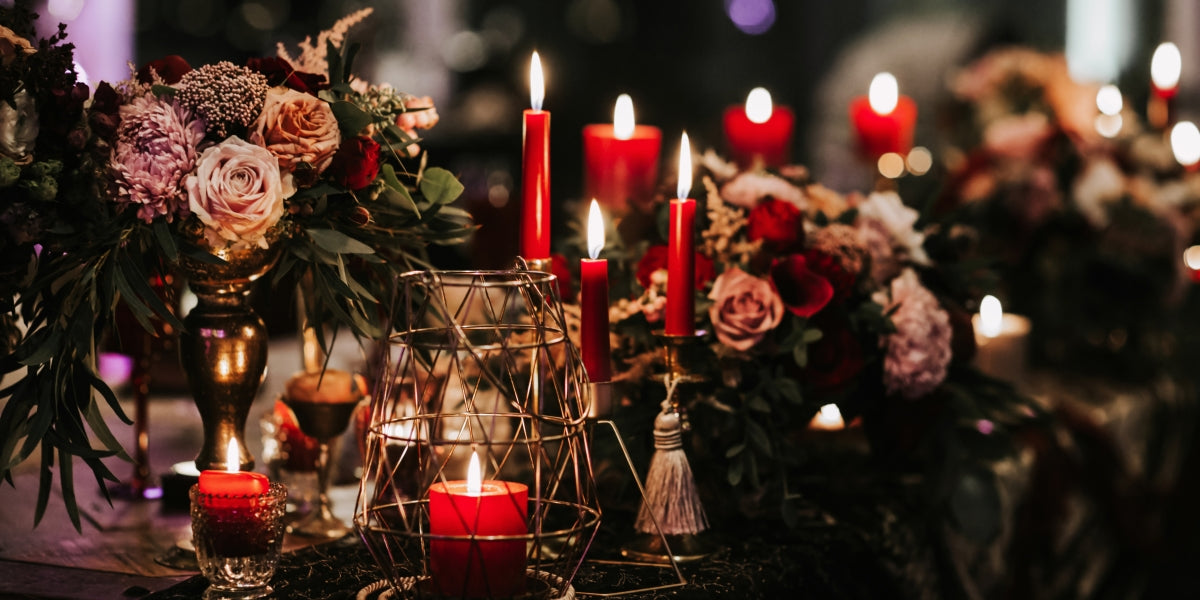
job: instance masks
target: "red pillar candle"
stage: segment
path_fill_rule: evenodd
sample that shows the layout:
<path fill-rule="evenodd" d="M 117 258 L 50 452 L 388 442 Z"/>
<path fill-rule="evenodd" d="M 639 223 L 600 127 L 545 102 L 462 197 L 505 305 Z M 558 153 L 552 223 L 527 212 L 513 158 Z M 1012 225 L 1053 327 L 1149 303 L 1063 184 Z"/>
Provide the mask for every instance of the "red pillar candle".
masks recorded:
<path fill-rule="evenodd" d="M 775 167 L 786 164 L 789 160 L 795 120 L 793 112 L 786 106 L 773 107 L 771 97 L 768 91 L 760 87 L 751 91 L 744 106 L 731 106 L 724 112 L 724 132 L 732 159 L 743 168 L 758 166 Z"/>
<path fill-rule="evenodd" d="M 241 471 L 237 470 L 240 464 L 239 451 L 236 440 L 230 439 L 227 449 L 226 460 L 227 471 L 205 470 L 201 472 L 198 483 L 200 493 L 208 495 L 221 496 L 229 496 L 228 500 L 234 504 L 242 497 L 260 495 L 266 493 L 269 488 L 269 480 L 265 475 L 258 473 Z M 243 504 L 250 502 L 246 500 Z"/>
<path fill-rule="evenodd" d="M 912 146 L 917 114 L 916 103 L 910 98 L 899 94 L 895 78 L 889 73 L 879 73 L 872 81 L 868 96 L 859 96 L 852 101 L 849 109 L 851 120 L 856 132 L 861 152 L 873 162 L 886 153 L 907 154 Z"/>
<path fill-rule="evenodd" d="M 588 224 L 588 246 L 590 258 L 581 259 L 581 328 L 580 335 L 582 359 L 590 382 L 606 382 L 611 380 L 611 359 L 608 312 L 609 308 L 608 285 L 608 260 L 597 258 L 604 245 L 604 225 L 597 200 L 593 199 L 590 206 Z"/>
<path fill-rule="evenodd" d="M 585 171 L 585 196 L 594 198 L 611 213 L 618 217 L 628 214 L 631 207 L 646 204 L 652 199 L 658 175 L 658 165 L 662 139 L 661 130 L 655 127 L 635 124 L 632 102 L 628 94 L 622 94 L 614 107 L 614 124 L 592 124 L 584 127 L 583 136 Z"/>
<path fill-rule="evenodd" d="M 511 540 L 437 539 L 441 536 L 523 536 L 529 532 L 526 524 L 528 489 L 524 484 L 482 479 L 477 455 L 472 454 L 467 480 L 437 482 L 429 487 L 430 532 L 434 538 L 430 544 L 430 569 L 436 593 L 446 597 L 491 598 L 515 597 L 525 591 L 526 542 L 523 537 Z"/>
<path fill-rule="evenodd" d="M 534 52 L 531 62 L 531 109 L 526 109 L 523 114 L 522 213 L 521 252 L 523 257 L 530 260 L 550 258 L 550 168 L 549 149 L 550 113 L 541 109 L 544 98 L 544 78 L 538 53 Z"/>
<path fill-rule="evenodd" d="M 665 331 L 666 335 L 690 336 L 695 334 L 694 323 L 695 308 L 694 304 L 695 254 L 693 234 L 694 217 L 696 206 L 695 200 L 687 197 L 692 184 L 692 173 L 690 147 L 686 133 L 682 137 L 679 164 L 679 179 L 676 198 L 670 201 L 669 214 L 669 240 L 667 293 Z"/>

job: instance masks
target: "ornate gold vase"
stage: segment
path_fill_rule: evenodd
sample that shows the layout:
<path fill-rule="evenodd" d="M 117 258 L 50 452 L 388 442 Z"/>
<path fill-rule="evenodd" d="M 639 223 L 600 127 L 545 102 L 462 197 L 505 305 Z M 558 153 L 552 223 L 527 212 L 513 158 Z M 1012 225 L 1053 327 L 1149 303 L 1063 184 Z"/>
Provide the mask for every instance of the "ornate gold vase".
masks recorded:
<path fill-rule="evenodd" d="M 242 436 L 249 409 L 265 374 L 267 359 L 267 333 L 264 322 L 249 306 L 249 296 L 253 282 L 266 273 L 280 257 L 280 246 L 273 244 L 270 249 L 254 248 L 216 252 L 226 263 L 208 264 L 185 257 L 181 258 L 182 270 L 199 301 L 183 321 L 185 328 L 180 337 L 180 357 L 203 424 L 204 436 L 203 445 L 196 459 L 197 469 L 227 469 L 225 454 L 230 439 L 236 439 L 240 454 L 238 468 L 248 471 L 254 467 L 254 460 Z"/>

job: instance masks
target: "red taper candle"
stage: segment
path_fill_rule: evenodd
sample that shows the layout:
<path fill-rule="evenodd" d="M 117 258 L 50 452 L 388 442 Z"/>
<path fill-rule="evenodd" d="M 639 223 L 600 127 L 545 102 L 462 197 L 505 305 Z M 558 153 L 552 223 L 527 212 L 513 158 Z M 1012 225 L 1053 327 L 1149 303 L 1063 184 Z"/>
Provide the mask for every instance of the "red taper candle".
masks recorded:
<path fill-rule="evenodd" d="M 695 335 L 694 320 L 695 313 L 694 298 L 695 256 L 693 227 L 696 205 L 695 200 L 688 197 L 692 182 L 692 172 L 690 148 L 686 132 L 682 136 L 679 164 L 679 178 L 676 198 L 670 201 L 669 216 L 669 247 L 665 333 L 669 335 L 690 336 Z"/>
<path fill-rule="evenodd" d="M 744 106 L 731 106 L 724 113 L 724 131 L 731 157 L 743 168 L 758 166 L 775 167 L 788 164 L 795 121 L 794 113 L 786 106 L 773 107 L 771 96 L 766 89 L 759 87 L 750 92 Z"/>
<path fill-rule="evenodd" d="M 608 267 L 607 260 L 597 258 L 605 243 L 604 225 L 598 202 L 594 198 L 590 206 L 588 222 L 588 249 L 590 258 L 581 259 L 581 327 L 580 336 L 582 357 L 589 381 L 595 383 L 610 381 L 612 376 L 609 325 Z"/>
<path fill-rule="evenodd" d="M 550 255 L 550 164 L 549 149 L 550 113 L 541 109 L 544 99 L 544 78 L 538 53 L 533 52 L 530 72 L 531 108 L 523 111 L 522 216 L 521 247 L 522 256 L 527 259 L 548 259 Z"/>
<path fill-rule="evenodd" d="M 879 73 L 872 81 L 868 96 L 859 96 L 851 102 L 849 110 L 851 120 L 856 131 L 861 152 L 872 161 L 887 153 L 906 155 L 912 147 L 917 114 L 916 104 L 911 98 L 899 94 L 895 78 L 889 73 Z"/>

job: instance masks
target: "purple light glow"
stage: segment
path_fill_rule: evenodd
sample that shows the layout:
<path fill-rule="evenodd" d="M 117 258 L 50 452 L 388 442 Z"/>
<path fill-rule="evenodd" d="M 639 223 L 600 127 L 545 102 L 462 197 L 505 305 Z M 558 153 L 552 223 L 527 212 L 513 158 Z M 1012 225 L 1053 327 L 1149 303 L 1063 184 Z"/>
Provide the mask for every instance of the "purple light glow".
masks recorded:
<path fill-rule="evenodd" d="M 726 0 L 726 8 L 727 14 L 735 26 L 743 32 L 752 35 L 758 35 L 766 32 L 773 26 L 776 16 L 773 0 Z"/>
<path fill-rule="evenodd" d="M 989 420 L 984 419 L 980 419 L 976 425 L 977 429 L 981 434 L 986 435 L 990 435 L 994 430 L 994 423 Z"/>

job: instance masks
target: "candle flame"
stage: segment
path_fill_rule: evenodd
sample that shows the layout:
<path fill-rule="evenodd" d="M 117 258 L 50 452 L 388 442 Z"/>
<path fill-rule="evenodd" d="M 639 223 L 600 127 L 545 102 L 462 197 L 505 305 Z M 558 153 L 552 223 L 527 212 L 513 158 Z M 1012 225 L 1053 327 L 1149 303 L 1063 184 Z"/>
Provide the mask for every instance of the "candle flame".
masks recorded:
<path fill-rule="evenodd" d="M 467 492 L 469 495 L 478 496 L 482 494 L 482 480 L 480 463 L 477 455 L 473 450 L 468 469 L 467 482 Z"/>
<path fill-rule="evenodd" d="M 982 299 L 980 309 L 980 328 L 983 335 L 989 338 L 994 338 L 1000 335 L 1002 329 L 1003 315 L 1002 307 L 1000 302 L 995 296 L 987 295 Z"/>
<path fill-rule="evenodd" d="M 813 423 L 817 428 L 829 430 L 839 430 L 845 428 L 844 420 L 837 405 L 830 403 L 822 406 L 813 419 Z"/>
<path fill-rule="evenodd" d="M 588 221 L 587 226 L 587 242 L 589 257 L 592 259 L 597 259 L 605 244 L 605 228 L 602 216 L 597 200 L 593 199 L 590 204 Z"/>
<path fill-rule="evenodd" d="M 773 114 L 773 105 L 771 95 L 767 89 L 760 87 L 756 87 L 748 94 L 745 106 L 745 110 L 747 117 L 751 122 L 759 124 L 767 122 Z"/>
<path fill-rule="evenodd" d="M 240 454 L 238 445 L 235 438 L 231 438 L 228 443 L 226 451 L 226 472 L 238 472 L 240 469 Z"/>
<path fill-rule="evenodd" d="M 544 77 L 541 62 L 538 54 L 535 50 L 532 54 L 530 70 L 530 89 L 531 107 L 535 110 L 541 110 L 544 101 L 545 91 Z"/>
<path fill-rule="evenodd" d="M 1187 267 L 1192 270 L 1200 270 L 1200 245 L 1194 245 L 1185 250 L 1183 255 L 1184 261 Z"/>
<path fill-rule="evenodd" d="M 1123 107 L 1123 99 L 1120 90 L 1114 85 L 1109 84 L 1101 87 L 1097 93 L 1096 102 L 1098 109 L 1105 115 L 1115 115 L 1119 114 Z"/>
<path fill-rule="evenodd" d="M 677 189 L 677 198 L 682 199 L 688 198 L 692 184 L 693 173 L 692 172 L 692 160 L 690 146 L 687 134 L 685 131 L 682 135 L 679 162 L 679 171 Z"/>
<path fill-rule="evenodd" d="M 873 78 L 869 88 L 868 101 L 873 111 L 881 115 L 888 115 L 896 108 L 899 96 L 897 79 L 890 73 L 882 71 Z"/>
<path fill-rule="evenodd" d="M 1195 124 L 1189 121 L 1183 121 L 1178 123 L 1172 128 L 1170 136 L 1172 150 L 1177 161 L 1186 168 L 1200 162 L 1200 133 Z"/>
<path fill-rule="evenodd" d="M 1169 41 L 1159 45 L 1153 54 L 1151 64 L 1151 78 L 1153 83 L 1158 89 L 1167 90 L 1175 88 L 1178 84 L 1181 72 L 1181 55 L 1177 46 Z"/>
<path fill-rule="evenodd" d="M 632 100 L 628 94 L 621 94 L 617 100 L 614 109 L 614 138 L 621 140 L 628 140 L 633 136 L 635 129 L 635 121 Z"/>

